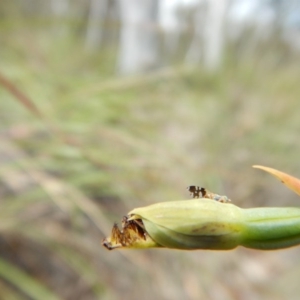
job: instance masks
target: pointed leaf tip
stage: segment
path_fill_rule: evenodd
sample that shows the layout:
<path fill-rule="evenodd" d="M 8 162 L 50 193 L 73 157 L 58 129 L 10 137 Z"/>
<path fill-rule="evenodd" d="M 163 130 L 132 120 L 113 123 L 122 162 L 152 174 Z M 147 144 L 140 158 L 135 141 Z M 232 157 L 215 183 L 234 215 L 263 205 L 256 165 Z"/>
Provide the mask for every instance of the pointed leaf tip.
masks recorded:
<path fill-rule="evenodd" d="M 267 167 L 258 165 L 253 165 L 253 168 L 255 168 L 263 170 L 271 174 L 277 178 L 289 188 L 299 195 L 300 195 L 300 180 L 297 178 L 285 173 L 272 168 Z"/>

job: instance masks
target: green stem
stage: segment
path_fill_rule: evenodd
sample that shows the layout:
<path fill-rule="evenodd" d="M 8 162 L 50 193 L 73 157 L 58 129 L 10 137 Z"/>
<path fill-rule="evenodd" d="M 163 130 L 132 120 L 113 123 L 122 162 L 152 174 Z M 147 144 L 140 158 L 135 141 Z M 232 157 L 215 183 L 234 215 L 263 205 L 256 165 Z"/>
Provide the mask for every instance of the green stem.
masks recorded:
<path fill-rule="evenodd" d="M 290 207 L 288 208 L 260 208 L 244 209 L 242 210 L 244 215 L 245 227 L 243 231 L 243 237 L 240 245 L 250 248 L 268 250 L 279 249 L 294 246 L 300 244 L 300 208 Z"/>

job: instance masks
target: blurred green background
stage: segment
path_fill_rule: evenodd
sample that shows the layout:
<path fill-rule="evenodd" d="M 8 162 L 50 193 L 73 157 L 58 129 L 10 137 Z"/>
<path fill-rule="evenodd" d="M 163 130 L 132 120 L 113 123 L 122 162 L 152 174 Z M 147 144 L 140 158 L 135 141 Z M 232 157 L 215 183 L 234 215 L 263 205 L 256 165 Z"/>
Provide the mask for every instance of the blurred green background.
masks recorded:
<path fill-rule="evenodd" d="M 219 194 L 225 194 L 241 207 L 269 206 L 299 206 L 299 198 L 269 175 L 250 167 L 254 164 L 266 165 L 300 177 L 300 118 L 300 96 L 299 1 L 262 1 L 253 8 L 248 1 L 224 1 L 224 5 L 216 5 L 216 1 L 178 1 L 176 8 L 169 8 L 164 1 L 105 0 L 77 1 L 2 0 L 0 4 L 0 256 L 0 299 L 68 299 L 72 300 L 117 299 L 276 299 L 299 299 L 300 248 L 266 252 L 240 248 L 228 252 L 158 250 L 108 251 L 101 246 L 101 240 L 108 235 L 114 222 L 118 222 L 132 208 L 158 202 L 190 198 L 185 187 L 192 184 L 203 186 Z"/>

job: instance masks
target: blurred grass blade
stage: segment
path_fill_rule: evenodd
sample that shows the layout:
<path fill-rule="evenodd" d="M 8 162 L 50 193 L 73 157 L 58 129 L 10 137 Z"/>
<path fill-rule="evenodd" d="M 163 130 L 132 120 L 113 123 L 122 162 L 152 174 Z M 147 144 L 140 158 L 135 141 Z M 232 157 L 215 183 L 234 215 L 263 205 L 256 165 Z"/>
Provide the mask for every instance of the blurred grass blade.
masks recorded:
<path fill-rule="evenodd" d="M 43 119 L 43 115 L 39 109 L 37 107 L 21 90 L 17 88 L 15 84 L 14 84 L 8 79 L 3 75 L 0 72 L 0 84 L 9 92 L 25 107 L 35 115 L 38 117 Z"/>
<path fill-rule="evenodd" d="M 24 300 L 24 299 L 23 295 L 18 294 L 17 292 L 13 290 L 15 288 L 12 286 L 9 287 L 7 284 L 0 282 L 0 286 L 1 296 L 6 300 Z"/>
<path fill-rule="evenodd" d="M 22 300 L 24 299 L 23 295 L 18 294 L 17 292 L 13 290 L 13 286 L 9 286 L 5 283 L 0 281 L 0 289 L 1 293 L 0 296 L 4 298 L 2 299 L 9 300 Z"/>
<path fill-rule="evenodd" d="M 66 261 L 70 267 L 71 267 L 75 270 L 77 274 L 80 274 L 80 276 L 86 283 L 93 292 L 94 295 L 99 299 L 106 293 L 108 292 L 106 286 L 100 281 L 100 275 L 96 271 L 95 265 L 81 253 L 76 249 L 64 246 L 59 245 L 55 245 L 53 248 L 54 252 L 56 253 Z"/>
<path fill-rule="evenodd" d="M 62 132 L 54 123 L 48 117 L 48 116 L 43 113 L 42 112 L 32 100 L 23 92 L 12 82 L 2 74 L 0 72 L 0 86 L 2 85 L 23 107 L 29 111 L 34 115 L 44 122 L 44 124 L 49 131 L 56 136 L 60 138 L 63 142 L 72 146 L 78 146 L 76 141 L 73 139 L 71 139 Z"/>
<path fill-rule="evenodd" d="M 52 292 L 46 287 L 29 275 L 19 269 L 8 262 L 0 258 L 0 276 L 12 284 L 18 289 L 20 290 L 31 298 L 37 300 L 63 300 Z"/>
<path fill-rule="evenodd" d="M 255 165 L 252 167 L 263 170 L 271 174 L 277 178 L 289 188 L 299 195 L 300 195 L 300 181 L 299 179 L 285 173 L 272 168 L 261 166 L 259 165 Z"/>

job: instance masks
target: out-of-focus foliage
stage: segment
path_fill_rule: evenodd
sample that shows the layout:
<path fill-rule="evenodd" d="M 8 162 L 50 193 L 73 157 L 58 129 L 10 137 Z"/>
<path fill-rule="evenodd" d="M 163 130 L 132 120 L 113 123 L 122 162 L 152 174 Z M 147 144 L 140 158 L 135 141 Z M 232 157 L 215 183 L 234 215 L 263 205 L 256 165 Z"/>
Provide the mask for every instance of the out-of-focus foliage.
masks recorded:
<path fill-rule="evenodd" d="M 139 299 L 192 299 L 298 299 L 300 291 L 298 280 L 300 271 L 299 248 L 269 253 L 240 249 L 229 252 L 187 252 L 159 250 L 109 252 L 100 246 L 102 238 L 110 232 L 111 225 L 134 207 L 187 197 L 186 185 L 198 184 L 221 194 L 226 194 L 237 206 L 296 206 L 300 199 L 269 178 L 250 168 L 254 164 L 269 165 L 299 177 L 300 88 L 299 54 L 277 38 L 267 39 L 250 47 L 251 28 L 237 41 L 227 41 L 223 67 L 214 74 L 208 74 L 198 65 L 189 69 L 183 63 L 190 35 L 181 35 L 178 50 L 169 63 L 177 67 L 159 68 L 154 72 L 134 77 L 119 78 L 114 75 L 116 70 L 120 24 L 112 10 L 106 23 L 105 43 L 93 53 L 86 49 L 87 14 L 89 10 L 88 1 L 67 2 L 67 10 L 56 10 L 51 6 L 60 1 L 27 1 L 2 1 L 0 5 L 0 47 L 1 73 L 10 83 L 35 103 L 44 116 L 39 118 L 2 84 L 0 90 L 0 299 Z M 191 21 L 189 11 L 184 16 Z M 109 2 L 110 8 L 117 3 Z M 61 12 L 54 16 L 53 11 Z"/>

